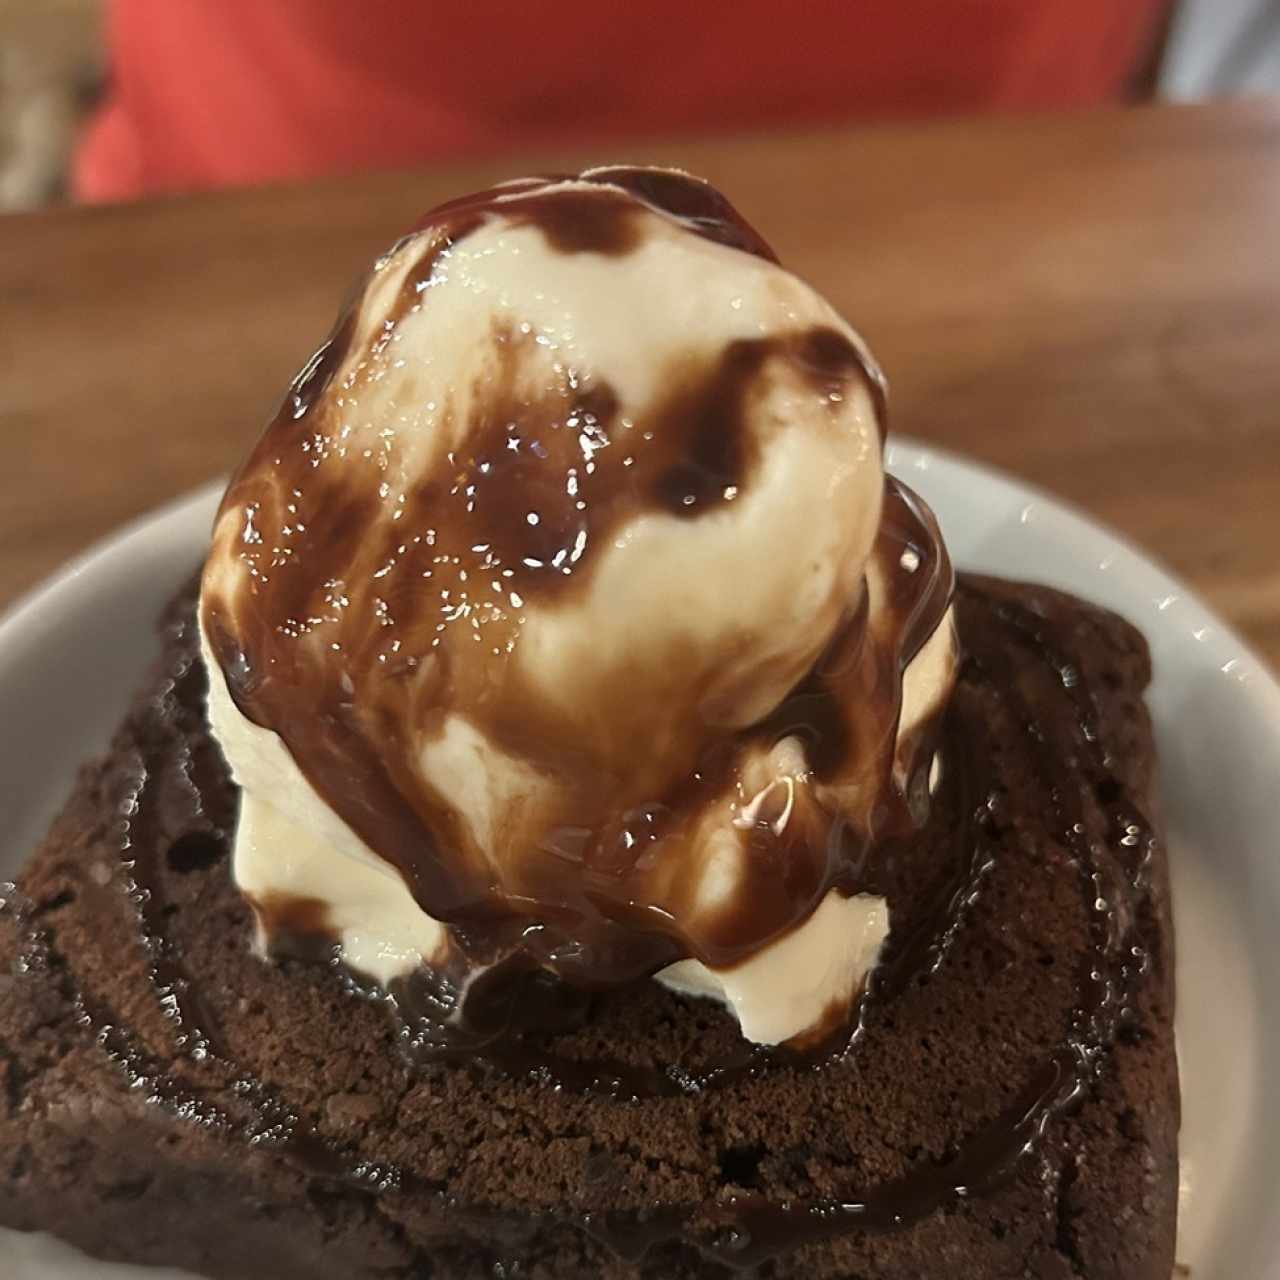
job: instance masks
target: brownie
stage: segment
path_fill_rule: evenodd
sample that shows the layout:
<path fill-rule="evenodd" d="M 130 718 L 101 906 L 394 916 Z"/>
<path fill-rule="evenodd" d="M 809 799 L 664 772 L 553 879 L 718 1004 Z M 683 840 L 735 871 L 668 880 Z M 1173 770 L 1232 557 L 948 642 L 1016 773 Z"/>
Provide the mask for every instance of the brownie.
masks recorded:
<path fill-rule="evenodd" d="M 892 930 L 851 1039 L 806 1058 L 745 1047 L 729 1014 L 647 982 L 599 997 L 582 1026 L 527 1045 L 521 1063 L 425 1059 L 405 1051 L 412 1030 L 388 993 L 362 988 L 326 956 L 256 958 L 248 914 L 229 877 L 237 795 L 207 728 L 190 590 L 162 620 L 163 655 L 105 757 L 82 768 L 68 804 L 14 886 L 0 890 L 0 1224 L 60 1234 L 94 1255 L 247 1280 L 318 1276 L 397 1279 L 778 1277 L 1167 1280 L 1173 1265 L 1179 1107 L 1173 1032 L 1172 944 L 1165 856 L 1152 825 L 1153 743 L 1142 695 L 1150 665 L 1142 637 L 1119 617 L 1045 588 L 962 576 L 955 601 L 964 661 L 944 730 L 942 776 L 925 836 L 877 850 L 867 886 L 889 896 Z"/>

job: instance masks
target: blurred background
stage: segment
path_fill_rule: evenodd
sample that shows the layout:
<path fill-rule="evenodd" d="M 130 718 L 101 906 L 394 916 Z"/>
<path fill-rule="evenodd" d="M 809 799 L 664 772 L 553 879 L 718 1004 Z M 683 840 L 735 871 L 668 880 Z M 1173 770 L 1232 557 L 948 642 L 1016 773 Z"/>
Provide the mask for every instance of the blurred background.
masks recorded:
<path fill-rule="evenodd" d="M 402 168 L 544 144 L 609 142 L 894 117 L 1085 107 L 1108 101 L 1183 100 L 1280 91 L 1280 0 L 805 0 L 691 4 L 686 0 L 557 0 L 553 3 L 447 5 L 417 0 L 0 0 L 0 210 L 32 209 L 60 203 L 121 200 L 373 168 Z"/>

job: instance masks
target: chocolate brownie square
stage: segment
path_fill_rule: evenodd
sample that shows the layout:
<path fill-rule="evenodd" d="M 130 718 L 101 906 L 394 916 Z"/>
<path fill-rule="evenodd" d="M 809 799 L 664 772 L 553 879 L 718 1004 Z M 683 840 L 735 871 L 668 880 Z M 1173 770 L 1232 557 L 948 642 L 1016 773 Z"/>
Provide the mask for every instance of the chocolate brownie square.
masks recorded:
<path fill-rule="evenodd" d="M 886 849 L 870 873 L 890 902 L 892 930 L 851 1039 L 808 1059 L 746 1047 L 730 1014 L 647 982 L 600 997 L 583 1025 L 536 1046 L 543 1068 L 525 1071 L 477 1061 L 417 1061 L 406 1053 L 384 992 L 362 987 L 322 956 L 261 960 L 251 950 L 252 922 L 228 872 L 237 794 L 207 727 L 191 590 L 164 617 L 162 657 L 106 755 L 82 768 L 67 806 L 14 885 L 0 891 L 0 1223 L 62 1235 L 94 1255 L 247 1280 L 331 1275 L 364 1279 L 759 1277 L 1166 1280 L 1172 1270 L 1177 1178 L 1178 1087 L 1173 1036 L 1172 939 L 1165 854 L 1152 818 L 1153 738 L 1141 695 L 1150 673 L 1144 640 L 1120 617 L 1044 588 L 962 576 L 955 601 L 964 662 L 944 727 L 943 775 L 925 836 Z"/>

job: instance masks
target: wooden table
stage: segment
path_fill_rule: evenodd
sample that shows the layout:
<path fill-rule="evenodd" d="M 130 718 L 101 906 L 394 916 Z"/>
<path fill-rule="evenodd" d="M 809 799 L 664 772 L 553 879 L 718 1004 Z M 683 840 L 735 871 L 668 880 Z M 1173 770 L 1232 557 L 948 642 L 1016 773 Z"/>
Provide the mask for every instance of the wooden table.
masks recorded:
<path fill-rule="evenodd" d="M 1198 589 L 1273 662 L 1280 662 L 1280 101 L 1233 105 L 867 128 L 794 136 L 619 148 L 629 158 L 684 164 L 721 185 L 796 271 L 817 283 L 868 338 L 891 378 L 894 427 L 997 464 L 1074 501 L 1151 550 Z M 516 172 L 573 168 L 602 157 L 560 154 L 140 205 L 5 218 L 0 232 L 0 606 L 119 522 L 231 466 L 254 438 L 288 379 L 324 332 L 345 286 L 364 262 L 432 203 Z"/>

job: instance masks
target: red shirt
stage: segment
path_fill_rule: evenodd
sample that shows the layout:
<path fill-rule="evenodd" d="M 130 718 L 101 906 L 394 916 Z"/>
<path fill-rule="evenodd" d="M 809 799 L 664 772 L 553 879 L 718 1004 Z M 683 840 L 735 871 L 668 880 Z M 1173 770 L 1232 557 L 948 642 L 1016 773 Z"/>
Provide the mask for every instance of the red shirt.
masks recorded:
<path fill-rule="evenodd" d="M 97 200 L 423 162 L 445 157 L 561 142 L 584 143 L 911 113 L 1084 105 L 1120 95 L 1149 48 L 1167 0 L 616 0 L 463 0 L 447 5 L 428 0 L 112 0 L 108 30 L 113 67 L 111 91 L 77 154 L 74 185 L 81 198 Z"/>

